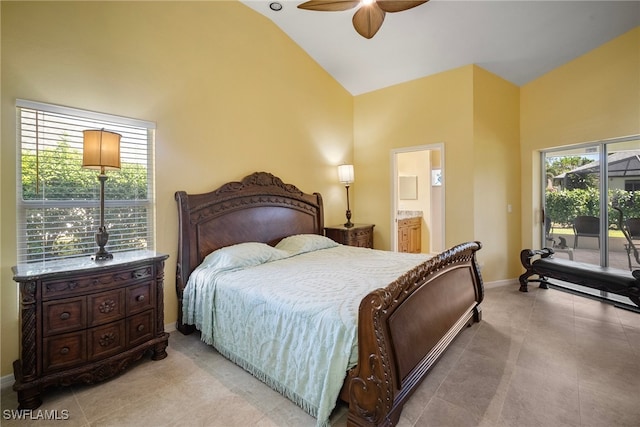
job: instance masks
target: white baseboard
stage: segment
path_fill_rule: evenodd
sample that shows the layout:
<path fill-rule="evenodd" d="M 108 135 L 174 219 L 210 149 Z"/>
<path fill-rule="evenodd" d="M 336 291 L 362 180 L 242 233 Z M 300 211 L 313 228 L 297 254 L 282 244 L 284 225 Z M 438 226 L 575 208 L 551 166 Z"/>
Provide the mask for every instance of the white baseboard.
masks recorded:
<path fill-rule="evenodd" d="M 487 289 L 495 288 L 505 286 L 510 286 L 519 284 L 518 279 L 513 278 L 515 279 L 506 279 L 490 282 L 484 282 L 484 288 Z"/>

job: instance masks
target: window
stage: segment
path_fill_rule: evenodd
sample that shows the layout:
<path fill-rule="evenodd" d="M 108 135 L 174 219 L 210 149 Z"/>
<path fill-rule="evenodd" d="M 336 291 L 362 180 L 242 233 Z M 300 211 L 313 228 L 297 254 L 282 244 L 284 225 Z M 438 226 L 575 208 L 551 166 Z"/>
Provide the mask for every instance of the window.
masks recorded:
<path fill-rule="evenodd" d="M 111 253 L 140 249 L 154 249 L 154 187 L 153 152 L 155 123 L 23 100 L 17 100 L 19 150 L 17 203 L 18 215 L 18 261 L 24 263 L 95 254 L 97 247 L 95 237 L 100 221 L 100 188 L 96 170 L 82 169 L 83 129 L 104 129 L 121 134 L 121 170 L 107 172 L 108 179 L 105 184 L 105 225 L 109 234 L 107 249 Z"/>
<path fill-rule="evenodd" d="M 640 191 L 640 180 L 626 180 L 625 183 L 625 191 Z"/>

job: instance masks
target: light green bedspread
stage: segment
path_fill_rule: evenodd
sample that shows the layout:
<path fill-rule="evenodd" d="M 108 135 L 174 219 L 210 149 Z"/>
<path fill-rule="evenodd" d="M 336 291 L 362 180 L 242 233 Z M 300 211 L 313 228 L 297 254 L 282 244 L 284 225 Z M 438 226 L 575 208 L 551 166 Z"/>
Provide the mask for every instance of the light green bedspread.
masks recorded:
<path fill-rule="evenodd" d="M 184 322 L 195 325 L 202 332 L 202 340 L 212 345 L 223 355 L 241 366 L 290 399 L 316 418 L 318 427 L 327 425 L 347 372 L 357 361 L 357 318 L 360 301 L 372 290 L 386 286 L 402 274 L 429 258 L 424 254 L 404 254 L 338 245 L 334 247 L 296 255 L 246 268 L 217 269 L 213 268 L 197 268 L 192 274 L 184 293 Z"/>

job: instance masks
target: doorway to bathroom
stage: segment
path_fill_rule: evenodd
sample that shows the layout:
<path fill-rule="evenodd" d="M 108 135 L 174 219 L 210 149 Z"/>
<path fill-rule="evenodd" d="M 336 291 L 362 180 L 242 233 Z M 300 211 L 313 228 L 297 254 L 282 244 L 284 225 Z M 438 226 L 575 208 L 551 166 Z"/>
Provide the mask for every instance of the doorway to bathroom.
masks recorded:
<path fill-rule="evenodd" d="M 445 188 L 444 171 L 444 143 L 396 149 L 392 150 L 391 155 L 392 170 L 391 183 L 392 213 L 391 211 L 392 250 L 400 252 L 429 253 L 437 253 L 443 251 L 445 239 L 444 232 L 445 211 L 444 192 Z"/>

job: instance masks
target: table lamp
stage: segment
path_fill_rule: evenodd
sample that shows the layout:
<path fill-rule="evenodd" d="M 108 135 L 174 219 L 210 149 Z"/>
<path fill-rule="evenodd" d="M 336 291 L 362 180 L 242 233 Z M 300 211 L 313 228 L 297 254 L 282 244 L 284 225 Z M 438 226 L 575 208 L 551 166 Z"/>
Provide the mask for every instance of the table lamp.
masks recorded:
<path fill-rule="evenodd" d="M 351 211 L 349 205 L 349 188 L 350 184 L 354 182 L 354 169 L 353 165 L 347 164 L 338 166 L 338 174 L 340 182 L 345 185 L 347 196 L 347 207 L 346 214 L 347 222 L 343 225 L 348 228 L 353 227 L 354 223 L 351 223 Z"/>
<path fill-rule="evenodd" d="M 96 242 L 99 247 L 98 252 L 91 258 L 96 261 L 113 259 L 113 255 L 104 248 L 108 241 L 109 236 L 104 223 L 104 184 L 107 179 L 106 170 L 119 170 L 121 165 L 120 162 L 120 145 L 121 135 L 113 132 L 102 130 L 83 130 L 83 168 L 99 170 L 98 180 L 100 181 L 100 226 L 96 235 Z"/>

